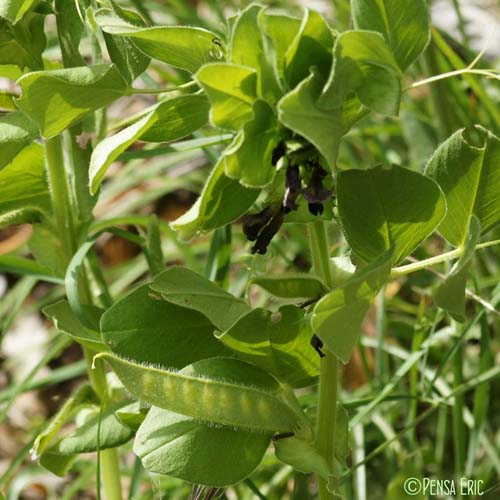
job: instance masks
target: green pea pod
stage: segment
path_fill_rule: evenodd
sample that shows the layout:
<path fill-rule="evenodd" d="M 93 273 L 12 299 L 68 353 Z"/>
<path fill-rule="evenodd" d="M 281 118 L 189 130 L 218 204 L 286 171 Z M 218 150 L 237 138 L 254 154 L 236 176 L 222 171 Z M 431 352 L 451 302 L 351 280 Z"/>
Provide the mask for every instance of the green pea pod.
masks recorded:
<path fill-rule="evenodd" d="M 309 432 L 310 426 L 300 408 L 290 388 L 282 385 L 272 376 L 251 364 L 231 358 L 211 358 L 199 361 L 185 367 L 179 372 L 133 362 L 109 353 L 100 353 L 97 357 L 105 359 L 111 366 L 127 389 L 137 397 L 153 405 L 212 424 L 245 429 L 256 432 L 294 432 L 302 434 Z"/>

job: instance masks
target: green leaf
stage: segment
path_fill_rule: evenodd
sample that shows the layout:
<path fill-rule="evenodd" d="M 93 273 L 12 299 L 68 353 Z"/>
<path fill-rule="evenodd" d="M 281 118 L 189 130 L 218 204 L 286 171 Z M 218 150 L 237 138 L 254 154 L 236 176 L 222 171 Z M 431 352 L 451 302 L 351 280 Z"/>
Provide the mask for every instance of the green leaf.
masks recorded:
<path fill-rule="evenodd" d="M 46 178 L 43 147 L 37 143 L 33 143 L 22 150 L 0 173 L 0 227 L 9 224 L 25 222 L 32 222 L 51 212 L 51 205 L 48 184 Z"/>
<path fill-rule="evenodd" d="M 355 92 L 362 104 L 376 112 L 388 115 L 398 115 L 401 95 L 401 72 L 392 54 L 383 37 L 379 33 L 368 31 L 348 31 L 343 33 L 337 38 L 334 49 L 334 61 L 329 79 L 318 104 L 323 108 L 334 109 L 340 108 L 351 93 Z"/>
<path fill-rule="evenodd" d="M 134 401 L 134 402 L 121 408 L 114 413 L 120 421 L 125 425 L 129 427 L 135 431 L 137 431 L 142 423 L 145 419 L 149 411 L 149 409 L 140 401 Z"/>
<path fill-rule="evenodd" d="M 89 384 L 78 387 L 74 392 L 51 419 L 46 428 L 38 435 L 33 444 L 32 453 L 37 456 L 43 455 L 43 453 L 54 439 L 62 427 L 71 417 L 74 411 L 84 405 L 88 405 L 96 402 L 96 396 Z"/>
<path fill-rule="evenodd" d="M 0 18 L 0 65 L 17 65 L 21 71 L 28 67 L 31 71 L 43 68 L 42 54 L 45 49 L 47 42 L 44 29 L 45 17 L 45 13 L 28 12 L 13 25 L 9 21 Z"/>
<path fill-rule="evenodd" d="M 164 474 L 197 484 L 216 487 L 223 487 L 237 483 L 252 473 L 261 461 L 270 441 L 270 433 L 255 433 L 224 427 L 214 427 L 205 425 L 191 418 L 158 408 L 154 406 L 139 429 L 134 442 L 134 451 L 141 459 L 146 470 L 155 473 Z"/>
<path fill-rule="evenodd" d="M 0 149 L 2 153 L 0 160 L 0 170 L 11 162 L 14 158 L 22 149 L 33 141 L 38 135 L 37 126 L 22 113 L 18 112 L 13 112 L 5 115 L 0 118 Z"/>
<path fill-rule="evenodd" d="M 323 110 L 317 103 L 325 82 L 317 71 L 313 71 L 309 77 L 303 81 L 292 91 L 284 96 L 278 104 L 278 111 L 279 121 L 284 125 L 311 142 L 325 158 L 332 169 L 335 165 L 341 138 L 360 117 L 360 109 L 359 102 L 355 99 L 348 100 L 338 110 Z"/>
<path fill-rule="evenodd" d="M 481 234 L 487 233 L 500 222 L 500 171 L 498 167 L 500 160 L 500 139 L 479 125 L 468 129 L 462 129 L 456 132 L 437 149 L 426 169 L 426 174 L 438 182 L 445 195 L 448 208 L 447 214 L 439 227 L 440 233 L 453 245 L 459 247 L 464 245 L 469 229 L 472 216 L 476 215 L 481 227 Z"/>
<path fill-rule="evenodd" d="M 107 348 L 102 341 L 99 333 L 83 325 L 73 312 L 69 304 L 65 299 L 43 308 L 43 313 L 52 320 L 56 329 L 61 333 L 67 335 L 75 341 L 88 347 L 92 348 L 97 351 L 105 350 Z"/>
<path fill-rule="evenodd" d="M 203 66 L 195 75 L 197 81 L 203 88 L 211 103 L 210 118 L 212 124 L 216 127 L 232 130 L 239 130 L 253 115 L 253 103 L 257 97 L 257 74 L 254 69 L 225 63 L 214 63 Z"/>
<path fill-rule="evenodd" d="M 144 285 L 117 302 L 104 313 L 101 319 L 101 329 L 103 339 L 112 351 L 120 356 L 132 359 L 138 362 L 154 363 L 165 367 L 180 368 L 200 359 L 216 356 L 228 355 L 229 351 L 213 336 L 214 327 L 211 322 L 198 312 L 167 302 L 150 290 L 148 285 Z"/>
<path fill-rule="evenodd" d="M 55 4 L 57 28 L 57 33 L 61 50 L 63 61 L 65 67 L 74 67 L 85 66 L 85 60 L 81 54 L 79 49 L 80 43 L 85 34 L 85 25 L 80 15 L 78 4 L 81 2 L 82 11 L 89 6 L 89 0 L 74 0 L 70 1 L 66 0 L 55 0 Z"/>
<path fill-rule="evenodd" d="M 14 23 L 21 19 L 32 7 L 36 3 L 40 0 L 2 0 L 0 3 L 0 17 L 7 19 L 12 23 Z"/>
<path fill-rule="evenodd" d="M 381 166 L 365 170 L 349 170 L 338 173 L 337 182 L 337 197 L 339 216 L 346 239 L 354 252 L 366 261 L 371 261 L 390 249 L 394 247 L 394 264 L 398 263 L 411 253 L 422 241 L 430 235 L 443 219 L 446 212 L 446 205 L 444 197 L 438 185 L 430 179 L 416 172 L 400 167 L 386 167 Z"/>
<path fill-rule="evenodd" d="M 241 185 L 238 181 L 227 177 L 224 172 L 224 164 L 221 159 L 214 168 L 207 180 L 200 196 L 190 210 L 172 223 L 174 229 L 181 232 L 181 236 L 185 239 L 189 239 L 199 232 L 211 230 L 232 223 L 244 214 L 256 200 L 260 193 L 259 189 L 251 189 Z"/>
<path fill-rule="evenodd" d="M 204 277 L 184 267 L 172 267 L 156 277 L 151 286 L 154 291 L 160 293 L 165 300 L 178 306 L 200 312 L 220 331 L 225 331 L 232 326 L 235 322 L 250 311 L 249 306 L 242 300 L 235 297 L 220 287 Z"/>
<path fill-rule="evenodd" d="M 52 226 L 46 223 L 33 224 L 33 233 L 29 243 L 29 248 L 37 263 L 49 269 L 55 276 L 64 277 L 66 269 L 67 259 L 62 242 L 58 234 L 56 234 Z"/>
<path fill-rule="evenodd" d="M 279 85 L 268 53 L 259 22 L 260 16 L 264 14 L 265 10 L 262 5 L 251 4 L 239 14 L 236 20 L 231 33 L 228 61 L 235 65 L 254 69 L 257 73 L 257 94 L 262 98 L 270 102 L 274 102 L 280 94 Z"/>
<path fill-rule="evenodd" d="M 358 271 L 344 284 L 335 289 L 321 299 L 314 308 L 311 324 L 314 331 L 330 351 L 334 353 L 342 362 L 347 363 L 360 335 L 362 322 L 372 302 L 385 282 L 389 279 L 391 268 L 392 252 L 388 252 Z"/>
<path fill-rule="evenodd" d="M 293 88 L 300 82 L 308 77 L 312 64 L 316 67 L 324 78 L 327 78 L 332 64 L 332 50 L 334 42 L 333 34 L 325 20 L 321 15 L 314 11 L 306 9 L 299 29 L 286 52 L 284 66 L 284 74 L 289 88 Z"/>
<path fill-rule="evenodd" d="M 157 118 L 147 130 L 140 136 L 140 140 L 147 142 L 170 142 L 184 137 L 191 134 L 206 124 L 208 120 L 209 104 L 206 97 L 202 95 L 185 95 L 170 99 L 159 104 L 155 111 Z"/>
<path fill-rule="evenodd" d="M 96 147 L 92 154 L 89 170 L 91 189 L 91 193 L 96 193 L 108 168 L 127 148 L 138 140 L 153 142 L 166 142 L 178 139 L 190 134 L 204 125 L 208 119 L 208 102 L 204 96 L 188 95 L 167 100 L 160 103 L 146 115 L 132 125 L 101 141 Z"/>
<path fill-rule="evenodd" d="M 140 75 L 146 70 L 150 62 L 150 58 L 138 49 L 136 45 L 131 38 L 112 34 L 105 32 L 103 34 L 107 49 L 111 60 L 116 66 L 126 81 L 130 84 Z M 112 24 L 120 20 L 116 21 L 116 17 L 111 9 L 101 9 L 95 14 L 96 22 L 100 25 Z M 138 28 L 144 28 L 144 21 L 140 22 L 135 12 L 119 8 L 113 1 L 113 6 L 119 11 L 122 16 L 135 16 L 133 19 Z"/>
<path fill-rule="evenodd" d="M 273 58 L 273 66 L 280 82 L 285 86 L 285 79 L 284 75 L 285 67 L 285 56 L 292 44 L 302 24 L 300 19 L 267 10 L 262 10 L 259 16 L 259 25 L 261 29 L 267 36 L 274 51 Z"/>
<path fill-rule="evenodd" d="M 164 263 L 165 259 L 162 248 L 159 220 L 156 214 L 151 214 L 149 218 L 147 229 L 145 237 L 146 240 L 143 251 L 148 264 L 151 276 L 156 276 L 164 270 Z"/>
<path fill-rule="evenodd" d="M 18 82 L 22 90 L 22 95 L 16 102 L 18 108 L 29 116 L 38 126 L 42 134 L 46 138 L 53 137 L 80 120 L 90 112 L 109 104 L 127 93 L 127 85 L 114 65 L 97 65 L 76 68 L 46 71 L 41 71 L 30 73 L 20 78 Z"/>
<path fill-rule="evenodd" d="M 430 32 L 428 8 L 425 0 L 352 0 L 351 5 L 354 24 L 356 29 L 376 31 L 383 35 L 402 71 L 406 70 L 424 50 L 430 40 Z"/>
<path fill-rule="evenodd" d="M 16 111 L 17 109 L 15 106 L 14 102 L 15 94 L 11 92 L 2 90 L 0 90 L 0 109 L 3 111 Z"/>
<path fill-rule="evenodd" d="M 153 405 L 211 424 L 228 426 L 258 432 L 290 432 L 310 429 L 309 425 L 290 389 L 286 389 L 272 376 L 252 365 L 232 358 L 214 358 L 202 360 L 189 365 L 177 372 L 134 363 L 107 353 L 97 355 L 108 362 L 124 385 L 133 395 Z"/>
<path fill-rule="evenodd" d="M 53 445 L 48 448 L 40 457 L 40 464 L 57 475 L 63 476 L 66 474 L 69 467 L 78 454 L 94 452 L 98 449 L 98 432 L 100 429 L 99 436 L 99 449 L 103 450 L 116 447 L 126 443 L 133 437 L 134 431 L 129 427 L 121 422 L 115 414 L 116 411 L 130 404 L 130 400 L 126 400 L 112 405 L 103 412 L 102 418 L 99 429 L 99 412 L 97 409 L 94 413 L 88 420 L 67 436 L 63 437 Z"/>
<path fill-rule="evenodd" d="M 201 28 L 180 26 L 160 26 L 143 28 L 129 24 L 116 17 L 112 18 L 108 17 L 102 18 L 96 17 L 103 31 L 110 34 L 131 39 L 142 52 L 151 57 L 178 68 L 194 73 L 205 64 L 223 58 L 223 49 L 222 42 L 215 33 Z"/>
<path fill-rule="evenodd" d="M 223 158 L 226 176 L 237 179 L 245 186 L 254 188 L 263 187 L 271 181 L 277 169 L 272 164 L 272 154 L 279 141 L 278 126 L 272 109 L 265 101 L 257 100 L 253 106 L 253 118 L 246 122 L 241 130 L 230 145 L 226 149 L 223 154 Z"/>
<path fill-rule="evenodd" d="M 334 473 L 330 469 L 324 457 L 319 454 L 314 445 L 314 444 L 298 438 L 294 436 L 274 441 L 275 452 L 278 459 L 287 464 L 292 466 L 294 469 L 306 474 L 314 473 L 328 482 L 330 477 Z"/>
<path fill-rule="evenodd" d="M 64 280 L 59 276 L 55 275 L 50 268 L 42 265 L 31 259 L 17 256 L 12 254 L 4 254 L 0 256 L 0 272 L 5 273 L 12 273 L 18 275 L 29 276 L 37 278 L 42 281 L 58 284 L 63 284 Z"/>
<path fill-rule="evenodd" d="M 271 294 L 277 297 L 291 299 L 307 299 L 311 300 L 320 298 L 327 290 L 325 284 L 317 278 L 304 274 L 285 274 L 277 276 L 259 276 L 251 280 L 251 283 L 259 286 Z"/>
<path fill-rule="evenodd" d="M 471 218 L 469 231 L 464 246 L 464 251 L 460 258 L 455 263 L 447 275 L 445 280 L 437 289 L 434 294 L 434 298 L 436 305 L 445 310 L 457 321 L 464 322 L 466 318 L 466 309 L 465 292 L 468 269 L 471 260 L 474 255 L 475 249 L 480 237 L 481 227 L 477 217 L 473 215 Z"/>
<path fill-rule="evenodd" d="M 244 316 L 220 337 L 221 341 L 237 353 L 238 357 L 263 369 L 272 374 L 282 382 L 295 387 L 301 387 L 311 385 L 319 372 L 319 357 L 310 343 L 314 333 L 311 329 L 309 320 L 304 310 L 294 306 L 282 306 L 277 314 L 261 308 L 254 309 Z"/>

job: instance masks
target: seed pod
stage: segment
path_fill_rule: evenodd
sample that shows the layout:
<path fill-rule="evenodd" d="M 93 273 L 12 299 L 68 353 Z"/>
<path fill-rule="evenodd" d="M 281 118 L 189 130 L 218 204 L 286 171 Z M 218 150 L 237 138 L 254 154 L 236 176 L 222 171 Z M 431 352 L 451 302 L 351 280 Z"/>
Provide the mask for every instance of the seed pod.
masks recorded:
<path fill-rule="evenodd" d="M 230 358 L 210 358 L 189 365 L 178 372 L 140 364 L 120 358 L 110 353 L 101 353 L 97 357 L 105 359 L 111 366 L 126 388 L 135 396 L 151 404 L 207 423 L 245 429 L 256 432 L 293 432 L 307 426 L 306 418 L 293 402 L 289 402 L 290 392 L 269 374 L 248 363 Z"/>

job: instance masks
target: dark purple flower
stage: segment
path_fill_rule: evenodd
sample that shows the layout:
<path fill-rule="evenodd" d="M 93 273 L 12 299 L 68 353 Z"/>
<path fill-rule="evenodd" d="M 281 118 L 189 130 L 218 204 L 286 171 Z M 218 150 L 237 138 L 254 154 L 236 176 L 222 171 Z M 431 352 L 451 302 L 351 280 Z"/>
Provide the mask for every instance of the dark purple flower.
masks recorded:
<path fill-rule="evenodd" d="M 276 166 L 278 162 L 286 153 L 286 145 L 284 141 L 281 141 L 274 149 L 272 153 L 272 156 L 271 161 L 273 166 Z"/>
<path fill-rule="evenodd" d="M 284 221 L 285 211 L 281 206 L 274 215 L 266 226 L 262 228 L 258 235 L 255 243 L 252 249 L 252 253 L 265 254 L 270 243 L 272 239 L 278 232 L 282 225 Z"/>
<path fill-rule="evenodd" d="M 286 175 L 286 188 L 284 197 L 283 202 L 283 206 L 287 213 L 298 208 L 296 200 L 300 192 L 301 185 L 300 171 L 298 165 L 292 165 L 287 168 Z"/>
<path fill-rule="evenodd" d="M 268 206 L 260 212 L 256 214 L 248 214 L 244 217 L 243 222 L 243 231 L 249 241 L 255 241 L 257 238 L 259 233 L 268 223 L 274 214 L 275 212 L 275 207 L 271 206 Z"/>

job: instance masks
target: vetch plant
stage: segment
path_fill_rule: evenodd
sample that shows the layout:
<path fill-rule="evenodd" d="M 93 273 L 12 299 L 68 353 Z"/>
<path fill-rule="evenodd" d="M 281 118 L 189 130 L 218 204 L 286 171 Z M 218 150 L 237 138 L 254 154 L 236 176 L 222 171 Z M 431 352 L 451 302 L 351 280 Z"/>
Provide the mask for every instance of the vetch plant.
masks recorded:
<path fill-rule="evenodd" d="M 436 149 L 423 172 L 397 165 L 339 164 L 338 159 L 346 135 L 363 128 L 369 115 L 398 117 L 404 93 L 411 89 L 459 75 L 499 76 L 495 71 L 470 67 L 409 84 L 409 69 L 428 46 L 430 35 L 429 12 L 424 0 L 351 0 L 353 29 L 340 32 L 315 10 L 304 9 L 302 18 L 255 3 L 228 19 L 220 33 L 192 26 L 152 26 L 140 15 L 114 1 L 0 1 L 0 63 L 17 65 L 19 95 L 4 96 L 8 111 L 0 119 L 0 225 L 33 224 L 30 248 L 34 261 L 11 255 L 0 257 L 0 268 L 65 286 L 65 297 L 43 308 L 61 334 L 82 345 L 88 365 L 89 384 L 76 391 L 35 440 L 32 453 L 43 467 L 64 477 L 81 453 L 97 451 L 107 500 L 123 498 L 117 447 L 133 441 L 133 451 L 148 472 L 208 487 L 208 494 L 245 480 L 258 467 L 271 443 L 278 460 L 300 473 L 315 474 L 319 499 L 342 498 L 342 480 L 356 468 L 350 460 L 349 436 L 354 426 L 341 400 L 339 366 L 348 363 L 360 340 L 361 324 L 380 291 L 396 279 L 443 262 L 452 263 L 433 300 L 458 323 L 467 320 L 466 283 L 475 250 L 498 243 L 480 239 L 500 222 L 500 138 L 478 123 L 456 131 Z M 92 213 L 110 166 L 135 143 L 174 143 L 201 130 L 200 145 L 224 144 L 195 204 L 171 224 L 178 238 L 188 240 L 214 231 L 215 252 L 222 232 L 241 223 L 251 253 L 266 255 L 277 237 L 292 222 L 308 228 L 312 269 L 308 274 L 249 274 L 247 288 L 257 287 L 276 299 L 280 308 L 252 307 L 248 294 L 228 292 L 230 249 L 227 268 L 203 275 L 186 266 L 165 266 L 158 219 L 135 216 L 95 220 Z M 141 246 L 150 272 L 149 280 L 117 298 L 111 293 L 93 249 L 97 239 L 109 232 Z M 157 103 L 108 134 L 105 110 L 112 102 L 138 94 L 159 94 Z M 144 89 L 132 85 L 153 60 L 168 64 L 190 78 L 173 87 Z M 425 240 L 438 233 L 447 241 L 448 250 L 422 261 L 403 263 Z M 44 19 L 55 15 L 62 65 L 45 59 Z M 70 434 L 60 431 L 84 406 L 93 410 Z M 342 256 L 332 254 L 333 229 L 347 242 Z M 79 42 L 89 37 L 93 45 L 91 57 L 83 57 Z M 304 394 L 314 394 L 318 385 L 314 405 L 304 404 Z M 125 224 L 142 226 L 138 235 L 121 227 Z M 108 366 L 120 382 L 105 373 Z"/>

